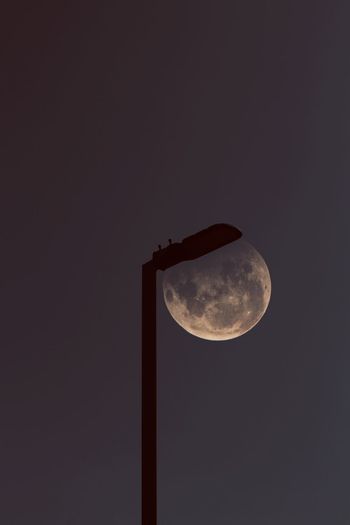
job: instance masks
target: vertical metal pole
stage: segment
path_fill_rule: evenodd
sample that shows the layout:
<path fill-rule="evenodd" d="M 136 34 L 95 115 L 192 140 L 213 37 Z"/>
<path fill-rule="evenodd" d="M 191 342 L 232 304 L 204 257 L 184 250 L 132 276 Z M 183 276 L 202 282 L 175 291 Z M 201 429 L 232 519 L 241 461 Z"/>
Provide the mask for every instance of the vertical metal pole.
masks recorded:
<path fill-rule="evenodd" d="M 142 490 L 142 525 L 157 525 L 157 363 L 156 340 L 156 268 L 151 260 L 143 265 L 142 270 L 142 403 Z"/>

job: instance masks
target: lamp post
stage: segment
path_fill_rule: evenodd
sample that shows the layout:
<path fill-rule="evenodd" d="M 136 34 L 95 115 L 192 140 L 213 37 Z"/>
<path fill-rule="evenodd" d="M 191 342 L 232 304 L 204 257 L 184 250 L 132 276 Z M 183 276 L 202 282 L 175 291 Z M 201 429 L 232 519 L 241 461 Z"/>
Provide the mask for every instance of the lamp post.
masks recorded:
<path fill-rule="evenodd" d="M 180 243 L 171 243 L 165 248 L 154 252 L 152 259 L 142 265 L 142 423 L 141 427 L 142 437 L 142 473 L 141 477 L 142 489 L 142 525 L 157 525 L 157 368 L 156 325 L 156 276 L 158 270 L 165 270 L 181 262 L 196 259 L 225 245 L 239 239 L 242 235 L 238 229 L 230 225 L 224 224 L 216 224 L 208 228 L 186 238 Z"/>

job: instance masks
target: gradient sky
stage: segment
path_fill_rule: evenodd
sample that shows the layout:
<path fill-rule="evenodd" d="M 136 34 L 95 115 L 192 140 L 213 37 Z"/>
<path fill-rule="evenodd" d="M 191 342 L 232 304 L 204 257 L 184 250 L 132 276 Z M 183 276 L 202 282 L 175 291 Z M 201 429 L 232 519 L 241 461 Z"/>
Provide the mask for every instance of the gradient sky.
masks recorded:
<path fill-rule="evenodd" d="M 272 276 L 272 300 L 267 314 L 255 329 L 234 341 L 214 343 L 192 337 L 175 324 L 159 300 L 159 525 L 347 525 L 350 521 L 349 478 L 350 474 L 349 273 L 350 63 L 349 2 L 245 1 L 73 2 L 9 2 L 0 19 L 1 209 L 0 451 L 1 525 L 140 525 L 140 386 L 141 266 L 170 236 L 176 241 L 216 222 L 233 223 L 264 256 Z"/>

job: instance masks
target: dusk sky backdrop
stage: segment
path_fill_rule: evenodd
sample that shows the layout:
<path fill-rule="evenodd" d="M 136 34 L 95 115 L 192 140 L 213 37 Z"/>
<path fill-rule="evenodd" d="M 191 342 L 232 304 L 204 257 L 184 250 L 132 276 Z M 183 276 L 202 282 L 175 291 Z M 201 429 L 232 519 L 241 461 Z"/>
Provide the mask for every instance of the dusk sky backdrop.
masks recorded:
<path fill-rule="evenodd" d="M 262 321 L 249 333 L 233 341 L 213 342 L 191 337 L 172 320 L 162 301 L 160 285 L 158 309 L 159 399 L 159 525 L 345 525 L 350 523 L 349 479 L 350 475 L 349 233 L 350 149 L 350 5 L 348 1 L 170 1 L 55 1 L 7 2 L 0 17 L 0 52 L 1 293 L 0 368 L 0 524 L 10 525 L 140 525 L 140 421 L 141 265 L 170 237 L 175 241 L 219 221 L 234 224 L 265 258 L 272 276 L 272 303 Z"/>

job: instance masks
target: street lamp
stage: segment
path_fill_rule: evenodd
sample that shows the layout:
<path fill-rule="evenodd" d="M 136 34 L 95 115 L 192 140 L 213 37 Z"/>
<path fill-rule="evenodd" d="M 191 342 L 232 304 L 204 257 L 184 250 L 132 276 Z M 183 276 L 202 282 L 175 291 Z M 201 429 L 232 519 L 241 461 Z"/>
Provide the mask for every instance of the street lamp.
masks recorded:
<path fill-rule="evenodd" d="M 157 270 L 165 270 L 179 263 L 195 259 L 239 239 L 243 235 L 237 228 L 226 224 L 216 224 L 195 234 L 185 238 L 181 243 L 171 243 L 165 248 L 154 252 L 152 259 L 142 265 L 142 477 L 142 525 L 157 525 L 157 361 L 156 338 L 156 278 Z"/>

